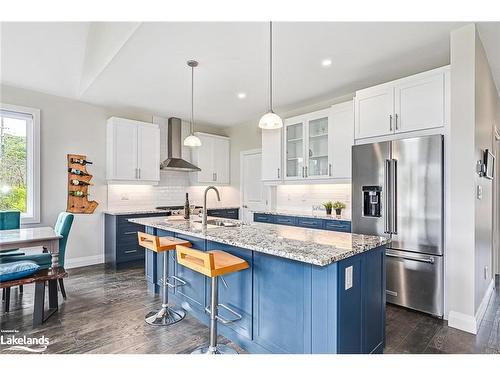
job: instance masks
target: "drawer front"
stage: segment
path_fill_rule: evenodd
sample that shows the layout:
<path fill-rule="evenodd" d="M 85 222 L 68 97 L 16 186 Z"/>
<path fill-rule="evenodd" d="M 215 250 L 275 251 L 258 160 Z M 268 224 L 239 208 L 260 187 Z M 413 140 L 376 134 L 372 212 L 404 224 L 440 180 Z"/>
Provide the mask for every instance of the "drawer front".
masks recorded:
<path fill-rule="evenodd" d="M 299 218 L 301 217 L 297 218 L 297 225 L 301 227 L 318 229 L 322 229 L 323 227 L 323 220 L 319 219 L 309 218 Z"/>
<path fill-rule="evenodd" d="M 145 255 L 145 250 L 137 245 L 135 244 L 117 244 L 116 256 L 116 260 L 118 263 L 121 262 L 144 259 Z"/>
<path fill-rule="evenodd" d="M 226 218 L 233 219 L 239 219 L 239 209 L 226 209 L 225 212 Z"/>
<path fill-rule="evenodd" d="M 325 229 L 327 230 L 343 232 L 351 232 L 351 222 L 332 220 L 325 220 Z"/>
<path fill-rule="evenodd" d="M 275 220 L 276 224 L 286 225 L 295 226 L 297 225 L 297 218 L 289 216 L 277 215 Z"/>
<path fill-rule="evenodd" d="M 121 215 L 117 216 L 117 225 L 120 226 L 127 225 L 125 226 L 132 225 L 137 225 L 128 221 L 129 219 L 138 218 L 150 217 L 163 216 L 167 216 L 167 214 L 165 213 L 150 213 L 148 214 L 143 214 L 125 215 Z"/>
<path fill-rule="evenodd" d="M 275 218 L 274 215 L 265 214 L 259 213 L 254 213 L 254 221 L 256 222 L 269 223 L 273 223 L 275 222 Z"/>
<path fill-rule="evenodd" d="M 220 209 L 210 210 L 211 209 L 207 210 L 207 214 L 210 216 L 223 218 L 234 219 L 238 219 L 239 217 L 239 209 Z"/>

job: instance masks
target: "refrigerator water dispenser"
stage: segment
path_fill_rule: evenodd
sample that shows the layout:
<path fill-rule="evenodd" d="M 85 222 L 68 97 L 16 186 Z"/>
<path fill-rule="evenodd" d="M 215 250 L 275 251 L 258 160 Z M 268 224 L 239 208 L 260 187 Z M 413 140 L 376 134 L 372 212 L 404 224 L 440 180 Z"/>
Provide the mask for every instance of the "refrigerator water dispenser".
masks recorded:
<path fill-rule="evenodd" d="M 368 217 L 381 217 L 381 192 L 382 188 L 379 186 L 362 186 L 363 198 L 363 216 Z"/>

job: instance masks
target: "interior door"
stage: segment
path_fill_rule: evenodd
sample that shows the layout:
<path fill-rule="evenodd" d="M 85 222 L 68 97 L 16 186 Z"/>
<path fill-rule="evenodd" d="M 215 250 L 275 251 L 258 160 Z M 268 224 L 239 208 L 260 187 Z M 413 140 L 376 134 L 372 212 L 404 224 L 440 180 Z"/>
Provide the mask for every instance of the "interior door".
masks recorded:
<path fill-rule="evenodd" d="M 395 200 L 394 211 L 395 224 L 392 229 L 394 233 L 392 242 L 389 246 L 394 249 L 441 255 L 443 251 L 443 135 L 434 136 L 412 138 L 394 141 L 392 143 L 393 172 L 396 177 Z"/>
<path fill-rule="evenodd" d="M 264 195 L 264 186 L 261 179 L 261 153 L 259 149 L 258 151 L 254 151 L 244 152 L 241 157 L 241 164 L 242 168 L 241 173 L 241 194 L 242 204 L 241 219 L 247 222 L 253 222 L 253 215 L 252 211 L 260 211 L 265 209 L 266 207 Z"/>
<path fill-rule="evenodd" d="M 137 170 L 138 166 L 138 126 L 128 123 L 120 123 L 117 119 L 113 126 L 113 145 L 114 149 L 113 164 L 114 175 L 111 179 L 122 180 L 134 180 L 138 178 Z"/>
<path fill-rule="evenodd" d="M 394 131 L 393 123 L 394 103 L 394 89 L 392 85 L 383 85 L 357 92 L 355 99 L 355 132 L 356 138 L 363 138 L 380 136 L 392 134 Z"/>
<path fill-rule="evenodd" d="M 160 131 L 158 126 L 138 126 L 138 158 L 139 178 L 140 180 L 159 181 L 160 177 Z"/>

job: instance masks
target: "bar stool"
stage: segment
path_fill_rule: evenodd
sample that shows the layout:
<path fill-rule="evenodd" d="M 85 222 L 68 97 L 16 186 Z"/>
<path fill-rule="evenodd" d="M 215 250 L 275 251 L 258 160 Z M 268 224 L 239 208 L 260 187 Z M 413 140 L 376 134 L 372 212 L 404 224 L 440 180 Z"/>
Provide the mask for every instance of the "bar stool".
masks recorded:
<path fill-rule="evenodd" d="M 218 277 L 220 277 L 227 288 L 227 285 L 222 277 L 223 275 L 243 270 L 249 267 L 248 263 L 244 260 L 223 251 L 216 250 L 205 252 L 188 248 L 188 247 L 181 245 L 176 246 L 177 258 L 177 263 L 207 276 L 211 279 L 211 297 L 210 306 L 205 308 L 205 311 L 210 314 L 210 330 L 209 345 L 201 346 L 191 353 L 194 354 L 237 354 L 236 351 L 227 345 L 217 344 L 217 320 L 226 325 L 242 318 L 242 316 L 224 304 L 218 304 Z M 218 314 L 218 308 L 223 308 L 236 317 L 233 319 L 227 319 Z"/>
<path fill-rule="evenodd" d="M 145 316 L 145 320 L 149 325 L 163 326 L 167 326 L 178 322 L 182 320 L 186 314 L 184 310 L 171 307 L 168 304 L 168 288 L 176 288 L 187 283 L 176 276 L 168 276 L 169 258 L 168 252 L 176 249 L 176 245 L 182 245 L 188 248 L 192 246 L 189 241 L 177 239 L 172 237 L 160 237 L 138 231 L 138 239 L 139 245 L 158 253 L 163 253 L 163 270 L 161 282 L 162 288 L 162 305 L 160 310 L 150 312 Z M 173 279 L 173 283 L 168 281 Z"/>

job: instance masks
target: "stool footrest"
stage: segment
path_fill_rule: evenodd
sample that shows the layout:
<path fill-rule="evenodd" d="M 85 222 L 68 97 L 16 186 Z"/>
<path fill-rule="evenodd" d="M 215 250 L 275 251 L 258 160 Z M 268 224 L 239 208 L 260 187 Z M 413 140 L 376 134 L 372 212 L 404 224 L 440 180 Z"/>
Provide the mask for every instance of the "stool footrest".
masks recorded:
<path fill-rule="evenodd" d="M 174 289 L 180 286 L 186 285 L 186 281 L 185 281 L 182 279 L 175 276 L 167 276 L 165 279 L 163 278 L 160 279 L 160 283 L 165 286 L 167 286 L 170 288 Z M 173 280 L 173 282 L 171 281 L 169 280 Z"/>
<path fill-rule="evenodd" d="M 224 324 L 230 324 L 242 319 L 242 315 L 241 315 L 229 307 L 223 304 L 217 304 L 217 308 L 222 308 L 227 311 L 231 314 L 235 316 L 235 318 L 231 319 L 230 318 L 226 318 L 220 315 L 216 315 L 217 322 L 218 321 L 219 321 Z M 211 311 L 208 305 L 205 309 L 206 313 L 210 314 L 212 312 Z"/>

